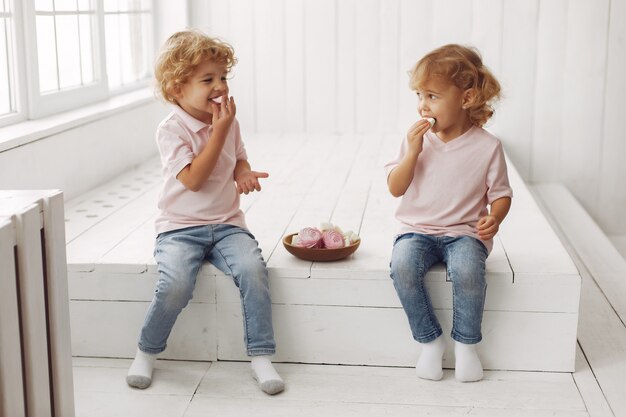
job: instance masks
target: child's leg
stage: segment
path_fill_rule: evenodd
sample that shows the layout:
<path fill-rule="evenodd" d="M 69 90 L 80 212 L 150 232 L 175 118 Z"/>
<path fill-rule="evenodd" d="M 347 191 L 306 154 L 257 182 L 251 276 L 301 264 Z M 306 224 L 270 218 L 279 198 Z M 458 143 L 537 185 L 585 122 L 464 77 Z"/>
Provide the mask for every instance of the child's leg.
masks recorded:
<path fill-rule="evenodd" d="M 267 269 L 257 242 L 248 231 L 234 226 L 222 225 L 216 227 L 216 240 L 215 247 L 208 257 L 213 264 L 225 273 L 231 275 L 240 292 L 242 307 L 244 338 L 248 355 L 252 358 L 251 366 L 254 378 L 258 381 L 262 390 L 269 394 L 275 394 L 284 390 L 284 382 L 275 370 L 269 358 L 275 351 L 275 344 L 272 325 L 271 302 Z"/>
<path fill-rule="evenodd" d="M 408 319 L 414 339 L 421 344 L 421 352 L 416 367 L 416 372 L 420 378 L 438 380 L 442 378 L 442 359 L 445 348 L 445 344 L 441 336 L 442 332 L 440 325 L 434 313 L 429 295 L 424 285 L 424 276 L 434 263 L 439 262 L 436 246 L 436 240 L 427 236 L 416 234 L 406 234 L 397 239 L 394 245 L 391 263 L 391 277 L 400 300 Z"/>
<path fill-rule="evenodd" d="M 482 365 L 474 346 L 482 340 L 481 327 L 486 292 L 485 263 L 488 253 L 484 245 L 478 240 L 471 237 L 460 237 L 458 238 L 450 238 L 444 253 L 448 274 L 453 286 L 453 326 L 451 334 L 455 341 L 455 355 L 456 359 L 455 374 L 457 380 L 464 382 L 477 381 L 482 379 L 483 373 Z"/>
<path fill-rule="evenodd" d="M 191 299 L 197 274 L 205 256 L 206 246 L 210 244 L 210 237 L 205 227 L 195 227 L 175 231 L 163 234 L 158 237 L 155 249 L 155 259 L 158 265 L 159 279 L 153 299 L 150 305 L 141 331 L 137 355 L 129 370 L 126 382 L 131 386 L 144 389 L 151 384 L 153 364 L 157 354 L 165 350 L 167 340 L 178 315 Z"/>

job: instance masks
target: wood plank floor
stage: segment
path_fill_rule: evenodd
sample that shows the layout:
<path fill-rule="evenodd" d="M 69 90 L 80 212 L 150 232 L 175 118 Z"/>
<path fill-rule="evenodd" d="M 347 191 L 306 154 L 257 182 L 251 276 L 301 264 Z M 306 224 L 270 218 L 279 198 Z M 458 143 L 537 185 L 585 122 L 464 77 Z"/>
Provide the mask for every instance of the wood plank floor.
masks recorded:
<path fill-rule="evenodd" d="M 461 384 L 455 381 L 453 371 L 446 370 L 442 381 L 434 382 L 417 379 L 412 368 L 399 368 L 287 364 L 277 364 L 277 368 L 286 381 L 287 389 L 277 396 L 269 397 L 260 391 L 251 377 L 248 362 L 201 362 L 157 361 L 154 385 L 145 391 L 134 390 L 127 387 L 124 380 L 130 360 L 74 358 L 74 376 L 77 417 L 148 416 L 152 417 L 245 416 L 446 416 L 517 416 L 521 417 L 570 416 L 574 417 L 612 415 L 581 352 L 579 352 L 580 371 L 575 374 L 567 373 L 487 371 L 484 380 L 478 383 Z M 586 402 L 588 398 L 594 402 L 589 406 Z M 591 414 L 592 409 L 603 413 Z"/>

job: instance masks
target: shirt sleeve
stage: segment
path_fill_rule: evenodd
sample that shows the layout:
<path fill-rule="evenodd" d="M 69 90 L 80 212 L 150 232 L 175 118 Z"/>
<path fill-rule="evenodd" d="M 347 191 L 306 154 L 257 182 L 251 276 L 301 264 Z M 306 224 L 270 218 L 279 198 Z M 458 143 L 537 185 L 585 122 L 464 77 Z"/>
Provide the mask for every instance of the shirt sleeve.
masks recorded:
<path fill-rule="evenodd" d="M 487 178 L 487 185 L 488 189 L 487 194 L 488 203 L 490 204 L 499 198 L 508 197 L 512 197 L 513 194 L 509 182 L 506 162 L 503 149 L 501 142 L 498 141 L 498 144 L 495 150 L 488 169 Z"/>
<path fill-rule="evenodd" d="M 191 163 L 195 156 L 193 153 L 191 145 L 183 128 L 174 122 L 170 122 L 160 126 L 157 132 L 157 145 L 160 153 L 162 164 L 170 175 L 175 178 L 180 172 L 184 168 Z"/>
<path fill-rule="evenodd" d="M 234 119 L 232 127 L 235 141 L 236 160 L 247 160 L 248 158 L 246 149 L 244 143 L 242 139 L 240 130 L 240 126 L 237 119 Z"/>

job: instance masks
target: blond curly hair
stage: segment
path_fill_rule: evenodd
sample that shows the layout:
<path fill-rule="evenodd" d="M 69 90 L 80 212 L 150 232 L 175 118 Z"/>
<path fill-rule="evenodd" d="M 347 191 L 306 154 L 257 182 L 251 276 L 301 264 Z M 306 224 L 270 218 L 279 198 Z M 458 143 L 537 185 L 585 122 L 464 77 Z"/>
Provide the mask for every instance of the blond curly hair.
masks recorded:
<path fill-rule="evenodd" d="M 468 115 L 472 124 L 482 127 L 494 114 L 493 103 L 501 97 L 501 88 L 499 82 L 487 67 L 483 64 L 481 56 L 476 48 L 453 44 L 448 44 L 434 50 L 421 58 L 410 72 L 409 86 L 414 90 L 418 90 L 430 78 L 441 78 L 449 81 L 463 91 L 472 89 L 471 100 L 468 107 Z"/>
<path fill-rule="evenodd" d="M 180 86 L 186 83 L 198 65 L 208 60 L 226 65 L 229 72 L 237 61 L 234 55 L 234 51 L 231 45 L 218 39 L 210 37 L 196 29 L 175 32 L 164 44 L 156 61 L 155 67 L 156 91 L 164 100 L 176 104 L 173 92 Z"/>

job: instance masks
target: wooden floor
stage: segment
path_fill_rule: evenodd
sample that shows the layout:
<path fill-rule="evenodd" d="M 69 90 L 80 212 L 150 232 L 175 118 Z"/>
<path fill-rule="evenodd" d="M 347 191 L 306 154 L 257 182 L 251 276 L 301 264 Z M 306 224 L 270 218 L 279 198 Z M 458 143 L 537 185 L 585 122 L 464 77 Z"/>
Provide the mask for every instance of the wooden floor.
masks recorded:
<path fill-rule="evenodd" d="M 484 381 L 464 384 L 455 381 L 453 371 L 446 370 L 442 381 L 434 382 L 417 379 L 412 368 L 385 368 L 379 367 L 278 364 L 277 368 L 287 383 L 286 391 L 274 397 L 267 396 L 259 390 L 250 375 L 248 363 L 238 362 L 198 362 L 158 361 L 153 386 L 144 392 L 127 388 L 124 379 L 130 360 L 74 358 L 74 376 L 77 417 L 148 416 L 152 417 L 241 416 L 427 416 L 526 416 L 530 417 L 555 416 L 590 416 L 611 415 L 591 372 L 581 354 L 580 370 L 575 373 L 506 372 L 498 371 L 486 372 Z"/>

